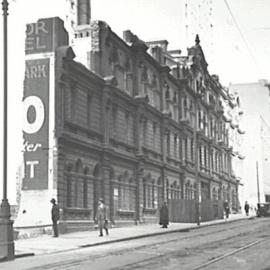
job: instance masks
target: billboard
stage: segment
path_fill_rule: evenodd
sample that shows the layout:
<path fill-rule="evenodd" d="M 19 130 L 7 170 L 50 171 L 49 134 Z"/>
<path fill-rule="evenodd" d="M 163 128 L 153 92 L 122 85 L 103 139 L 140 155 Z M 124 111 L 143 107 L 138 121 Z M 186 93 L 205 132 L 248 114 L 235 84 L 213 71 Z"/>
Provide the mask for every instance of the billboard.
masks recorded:
<path fill-rule="evenodd" d="M 24 157 L 24 163 L 25 173 L 22 185 L 22 189 L 27 190 L 48 189 L 48 161 L 49 145 L 48 141 L 49 127 L 49 80 L 50 82 L 49 73 L 49 58 L 43 58 L 45 59 L 27 60 L 26 62 L 24 87 L 23 110 L 23 135 L 24 143 L 23 147 Z"/>

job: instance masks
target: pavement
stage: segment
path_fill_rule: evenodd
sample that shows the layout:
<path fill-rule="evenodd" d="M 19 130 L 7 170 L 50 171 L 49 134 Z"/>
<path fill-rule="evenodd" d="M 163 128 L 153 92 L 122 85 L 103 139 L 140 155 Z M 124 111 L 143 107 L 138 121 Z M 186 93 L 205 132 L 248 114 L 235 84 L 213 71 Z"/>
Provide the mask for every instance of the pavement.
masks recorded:
<path fill-rule="evenodd" d="M 246 219 L 250 219 L 254 218 L 254 215 L 246 216 L 242 214 L 231 214 L 229 219 L 215 220 L 206 222 L 202 222 L 199 226 L 193 223 L 170 223 L 167 229 L 160 228 L 162 227 L 157 224 L 142 224 L 126 227 L 116 227 L 109 229 L 109 236 L 98 237 L 99 233 L 98 230 L 85 231 L 66 234 L 62 234 L 57 238 L 55 238 L 50 235 L 43 235 L 33 238 L 21 239 L 15 240 L 15 260 L 9 261 L 0 261 L 0 270 L 7 270 L 38 269 L 43 269 L 42 266 L 47 264 L 54 258 L 60 258 L 61 254 L 64 256 L 64 252 L 73 251 L 78 251 L 83 248 L 109 244 L 124 241 L 130 241 L 136 239 L 176 232 L 186 231 L 194 229 L 199 229 L 208 226 L 234 222 Z"/>
<path fill-rule="evenodd" d="M 77 232 L 61 235 L 57 238 L 55 238 L 50 235 L 42 235 L 34 238 L 22 239 L 15 240 L 15 258 L 37 255 L 56 253 L 79 249 L 81 248 L 95 246 L 124 241 L 132 240 L 146 237 L 159 235 L 169 233 L 201 228 L 207 226 L 222 224 L 228 222 L 232 222 L 244 219 L 252 218 L 255 216 L 246 216 L 242 214 L 231 214 L 229 219 L 215 220 L 206 222 L 202 222 L 199 226 L 193 223 L 170 223 L 167 229 L 162 228 L 156 224 L 142 224 L 126 227 L 120 227 L 110 228 L 108 236 L 99 237 L 99 230 Z"/>

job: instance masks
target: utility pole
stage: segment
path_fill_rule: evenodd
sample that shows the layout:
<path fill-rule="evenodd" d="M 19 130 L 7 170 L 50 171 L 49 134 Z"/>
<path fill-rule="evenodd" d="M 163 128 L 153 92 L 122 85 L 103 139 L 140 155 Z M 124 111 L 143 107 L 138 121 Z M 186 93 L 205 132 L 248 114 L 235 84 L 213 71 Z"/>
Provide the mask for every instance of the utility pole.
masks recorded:
<path fill-rule="evenodd" d="M 259 177 L 258 162 L 257 160 L 256 163 L 256 171 L 257 185 L 257 194 L 258 198 L 257 196 L 258 200 L 258 203 L 260 203 L 260 190 Z"/>
<path fill-rule="evenodd" d="M 8 109 L 7 111 L 8 83 L 8 53 L 7 46 L 8 42 L 7 37 L 7 28 L 8 6 L 8 0 L 2 0 L 3 20 L 3 195 L 2 202 L 0 208 L 0 259 L 5 260 L 10 260 L 14 259 L 14 252 L 13 229 L 13 222 L 10 218 L 10 206 L 7 197 L 7 159 L 8 161 L 7 152 L 7 144 L 8 146 L 7 137 L 7 129 L 8 131 L 7 119 Z"/>

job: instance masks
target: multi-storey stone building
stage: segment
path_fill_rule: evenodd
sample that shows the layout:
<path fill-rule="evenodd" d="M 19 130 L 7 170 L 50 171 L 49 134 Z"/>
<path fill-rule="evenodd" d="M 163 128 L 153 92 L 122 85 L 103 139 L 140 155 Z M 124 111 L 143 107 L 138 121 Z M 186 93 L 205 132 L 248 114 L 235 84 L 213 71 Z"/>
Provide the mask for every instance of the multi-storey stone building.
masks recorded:
<path fill-rule="evenodd" d="M 227 99 L 228 95 L 219 82 L 217 77 L 208 73 L 207 64 L 197 35 L 194 47 L 188 48 L 188 56 L 182 56 L 180 50 L 172 51 L 167 50 L 168 41 L 144 42 L 129 31 L 125 31 L 123 40 L 117 36 L 105 22 L 95 21 L 90 24 L 86 22 L 75 29 L 74 48 L 68 47 L 62 24 L 55 18 L 56 25 L 54 29 L 53 38 L 62 41 L 52 43 L 61 45 L 51 55 L 50 76 L 50 93 L 48 109 L 50 113 L 49 131 L 48 156 L 48 178 L 34 172 L 40 162 L 26 161 L 26 175 L 23 183 L 22 208 L 29 206 L 30 199 L 45 193 L 44 198 L 56 196 L 62 211 L 61 223 L 65 226 L 93 222 L 98 200 L 102 196 L 110 209 L 110 219 L 112 223 L 149 221 L 156 221 L 159 207 L 164 200 L 169 202 L 171 217 L 174 221 L 195 221 L 200 215 L 203 221 L 223 216 L 222 203 L 225 199 L 230 201 L 233 208 L 237 208 L 237 197 L 238 183 L 232 171 L 232 149 L 229 143 L 228 132 L 221 99 Z M 30 87 L 33 79 L 38 80 L 45 74 L 46 62 L 38 75 L 33 72 L 30 60 L 26 75 L 26 89 Z M 32 225 L 49 224 L 49 215 L 35 210 L 36 215 L 28 219 Z M 46 51 L 31 51 L 32 33 L 28 34 L 28 60 L 47 57 Z M 44 150 L 41 146 L 32 147 L 27 141 L 25 158 Z M 27 139 L 31 133 L 33 119 L 27 124 L 31 127 L 24 130 Z M 46 20 L 36 28 L 43 30 L 51 23 Z M 199 202 L 200 213 L 196 211 L 196 202 Z M 38 181 L 33 181 L 35 177 L 41 177 Z M 38 203 L 30 207 L 39 208 Z M 28 103 L 27 114 L 31 111 Z M 79 49 L 78 58 L 74 56 Z M 40 34 L 48 34 L 47 30 Z"/>

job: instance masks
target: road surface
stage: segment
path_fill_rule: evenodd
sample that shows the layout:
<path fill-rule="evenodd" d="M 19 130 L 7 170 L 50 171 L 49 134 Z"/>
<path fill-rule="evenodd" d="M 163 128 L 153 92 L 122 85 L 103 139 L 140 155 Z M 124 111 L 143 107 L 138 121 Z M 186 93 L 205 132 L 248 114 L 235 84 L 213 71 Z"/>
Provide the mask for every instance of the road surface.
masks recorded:
<path fill-rule="evenodd" d="M 70 270 L 87 270 L 91 269 L 106 270 L 121 270 L 142 269 L 146 270 L 159 269 L 170 270 L 179 269 L 183 270 L 208 269 L 222 270 L 227 269 L 257 269 L 263 270 L 270 269 L 270 218 L 254 218 L 256 219 L 243 220 L 231 223 L 222 224 L 205 227 L 183 232 L 173 233 L 157 236 L 87 248 L 62 253 L 37 256 L 33 257 L 32 260 L 38 260 L 38 263 L 30 268 L 25 268 L 24 263 L 31 258 L 24 258 L 20 259 L 20 270 L 25 269 L 42 269 L 57 270 L 61 269 Z"/>

